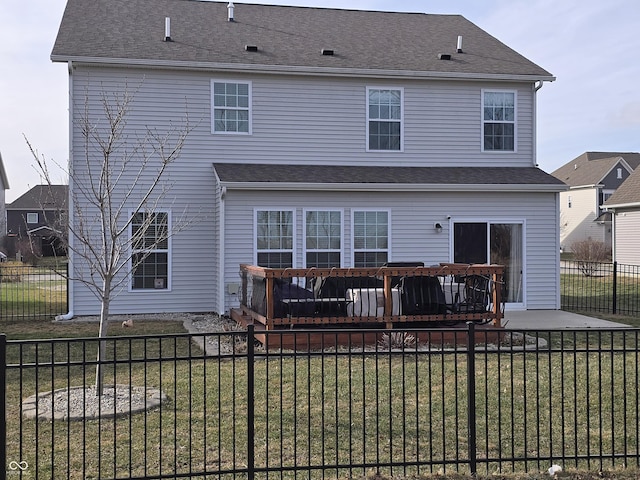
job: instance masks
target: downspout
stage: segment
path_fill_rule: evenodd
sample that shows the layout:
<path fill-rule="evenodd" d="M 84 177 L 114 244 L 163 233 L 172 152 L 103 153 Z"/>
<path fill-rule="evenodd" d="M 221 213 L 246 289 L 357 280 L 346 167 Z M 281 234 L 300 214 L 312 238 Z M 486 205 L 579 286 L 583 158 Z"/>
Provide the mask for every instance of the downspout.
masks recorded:
<path fill-rule="evenodd" d="M 69 82 L 69 130 L 68 135 L 69 139 L 68 182 L 68 201 L 67 216 L 68 222 L 73 222 L 73 217 L 72 212 L 74 211 L 72 190 L 73 190 L 73 121 L 73 78 L 72 73 L 73 69 L 73 65 L 71 61 L 68 62 Z M 70 272 L 73 272 L 73 235 L 67 230 L 68 242 L 67 288 L 68 310 L 66 314 L 56 316 L 55 321 L 62 321 L 71 320 L 74 316 L 74 282 L 69 279 Z"/>
<path fill-rule="evenodd" d="M 226 187 L 222 186 L 221 185 L 219 199 L 220 197 L 219 223 L 218 227 L 219 237 L 219 260 L 220 276 L 219 274 L 220 282 L 219 291 L 218 314 L 225 314 L 225 236 L 225 205 Z"/>
<path fill-rule="evenodd" d="M 533 158 L 533 163 L 536 168 L 538 166 L 537 155 L 537 92 L 543 87 L 544 83 L 543 81 L 539 81 L 533 84 L 533 106 L 532 111 L 533 119 L 532 117 L 533 132 L 533 136 L 534 140 L 533 145 L 533 150 L 532 154 Z"/>

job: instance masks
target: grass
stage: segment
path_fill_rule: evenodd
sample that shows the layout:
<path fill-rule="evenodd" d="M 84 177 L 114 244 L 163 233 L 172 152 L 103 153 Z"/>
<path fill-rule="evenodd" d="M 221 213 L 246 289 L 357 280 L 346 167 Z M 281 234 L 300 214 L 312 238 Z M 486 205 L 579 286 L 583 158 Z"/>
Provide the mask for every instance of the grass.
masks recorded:
<path fill-rule="evenodd" d="M 456 468 L 442 464 L 441 459 L 466 458 L 466 355 L 451 352 L 442 354 L 327 354 L 323 356 L 272 354 L 255 362 L 255 451 L 257 464 L 267 469 L 289 469 L 282 478 L 291 478 L 295 467 L 423 461 L 433 461 L 433 475 L 443 470 L 450 479 Z M 95 478 L 186 474 L 207 468 L 212 474 L 244 467 L 246 458 L 247 364 L 240 355 L 226 359 L 198 358 L 200 351 L 184 336 L 130 337 L 126 334 L 171 334 L 183 332 L 181 322 L 136 322 L 133 330 L 110 325 L 109 356 L 114 360 L 107 370 L 107 383 L 145 384 L 163 389 L 170 401 L 155 411 L 116 419 L 81 422 L 8 421 L 8 438 L 22 438 L 7 445 L 8 460 L 19 458 L 35 467 L 43 478 Z M 570 337 L 572 346 L 568 351 L 550 350 L 541 354 L 491 353 L 476 356 L 477 421 L 479 449 L 487 459 L 499 455 L 516 458 L 572 456 L 588 445 L 592 453 L 626 441 L 631 450 L 638 448 L 638 384 L 635 377 L 638 361 L 637 346 L 601 356 L 578 337 Z M 11 344 L 8 361 L 23 365 L 8 372 L 7 418 L 20 418 L 20 399 L 39 391 L 92 382 L 96 342 L 67 342 Z M 94 337 L 98 330 L 95 323 L 56 324 L 46 329 L 42 321 L 1 322 L 10 338 Z M 618 464 L 581 460 L 564 465 L 576 474 L 571 478 L 589 478 L 586 470 L 615 472 L 609 478 L 636 478 L 637 470 L 616 470 Z M 528 463 L 529 473 L 522 473 L 522 464 L 506 465 L 500 478 L 533 478 L 550 466 L 550 461 Z M 370 469 L 327 469 L 325 478 L 363 477 Z M 410 466 L 406 471 L 394 472 L 394 478 L 411 477 L 415 472 Z M 319 471 L 304 471 L 304 478 L 320 478 Z M 66 366 L 51 366 L 51 358 L 72 363 Z M 498 468 L 496 462 L 488 462 L 488 473 Z M 37 442 L 39 450 L 30 449 Z"/>
<path fill-rule="evenodd" d="M 65 313 L 67 309 L 67 283 L 65 279 L 49 268 L 28 266 L 18 262 L 2 262 L 0 266 L 0 317 L 4 319 L 24 317 L 31 318 L 39 317 L 46 318 L 51 318 L 59 314 Z"/>

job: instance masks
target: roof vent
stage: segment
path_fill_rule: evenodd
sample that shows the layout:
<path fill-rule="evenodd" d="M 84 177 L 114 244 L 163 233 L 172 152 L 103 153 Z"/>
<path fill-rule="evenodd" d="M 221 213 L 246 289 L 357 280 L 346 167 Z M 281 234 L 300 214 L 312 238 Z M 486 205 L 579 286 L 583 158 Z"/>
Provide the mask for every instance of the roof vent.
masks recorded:
<path fill-rule="evenodd" d="M 233 22 L 234 20 L 234 5 L 232 1 L 230 1 L 227 6 L 228 12 L 228 20 L 229 22 Z"/>
<path fill-rule="evenodd" d="M 463 53 L 463 39 L 462 35 L 459 35 L 457 38 L 457 53 Z"/>
<path fill-rule="evenodd" d="M 245 50 L 251 52 L 256 52 L 258 51 L 258 47 L 255 45 L 245 45 Z"/>
<path fill-rule="evenodd" d="M 170 42 L 172 41 L 170 33 L 170 17 L 165 17 L 165 32 L 164 41 L 166 42 Z"/>
<path fill-rule="evenodd" d="M 321 51 L 322 55 L 329 56 L 333 56 L 334 54 L 334 50 L 332 49 L 322 49 Z"/>
<path fill-rule="evenodd" d="M 439 55 L 438 53 L 438 58 L 441 60 L 451 60 L 451 56 L 450 54 L 440 53 Z"/>

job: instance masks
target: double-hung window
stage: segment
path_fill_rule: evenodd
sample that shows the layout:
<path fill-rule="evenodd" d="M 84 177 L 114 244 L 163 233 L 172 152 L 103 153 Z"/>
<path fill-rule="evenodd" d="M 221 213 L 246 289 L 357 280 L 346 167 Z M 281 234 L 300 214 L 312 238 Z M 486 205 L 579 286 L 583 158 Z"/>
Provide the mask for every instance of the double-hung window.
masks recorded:
<path fill-rule="evenodd" d="M 341 211 L 328 211 L 310 210 L 305 212 L 305 237 L 306 267 L 328 268 L 341 266 L 342 246 L 342 215 Z"/>
<path fill-rule="evenodd" d="M 403 89 L 381 88 L 373 88 L 367 87 L 367 150 L 372 151 L 402 151 L 403 147 Z"/>
<path fill-rule="evenodd" d="M 255 236 L 256 240 L 256 245 L 257 265 L 269 268 L 288 268 L 293 267 L 294 233 L 294 212 L 291 210 L 256 210 L 256 232 Z"/>
<path fill-rule="evenodd" d="M 251 82 L 241 82 L 212 80 L 212 110 L 213 114 L 212 125 L 213 133 L 228 133 L 247 134 L 251 133 Z"/>
<path fill-rule="evenodd" d="M 388 261 L 389 255 L 389 211 L 354 211 L 353 216 L 353 243 L 354 267 L 377 267 L 381 266 Z"/>
<path fill-rule="evenodd" d="M 168 212 L 156 212 L 152 213 L 138 212 L 133 215 L 133 219 L 130 227 L 132 251 L 132 280 L 131 289 L 136 290 L 149 289 L 164 290 L 169 289 L 170 269 L 169 258 L 170 236 L 169 232 L 170 220 Z"/>
<path fill-rule="evenodd" d="M 505 151 L 512 152 L 516 151 L 516 91 L 496 91 L 484 90 L 482 94 L 483 113 L 482 117 L 483 127 L 483 151 Z"/>

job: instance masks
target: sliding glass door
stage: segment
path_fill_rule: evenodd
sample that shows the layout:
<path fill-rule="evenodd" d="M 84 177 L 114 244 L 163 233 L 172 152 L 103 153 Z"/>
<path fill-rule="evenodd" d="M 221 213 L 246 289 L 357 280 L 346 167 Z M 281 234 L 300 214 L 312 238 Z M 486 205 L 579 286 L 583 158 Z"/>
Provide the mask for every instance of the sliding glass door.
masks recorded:
<path fill-rule="evenodd" d="M 453 261 L 457 263 L 488 263 L 505 265 L 505 285 L 503 291 L 507 303 L 518 304 L 524 304 L 523 291 L 523 224 L 519 222 L 487 222 L 453 222 Z"/>

